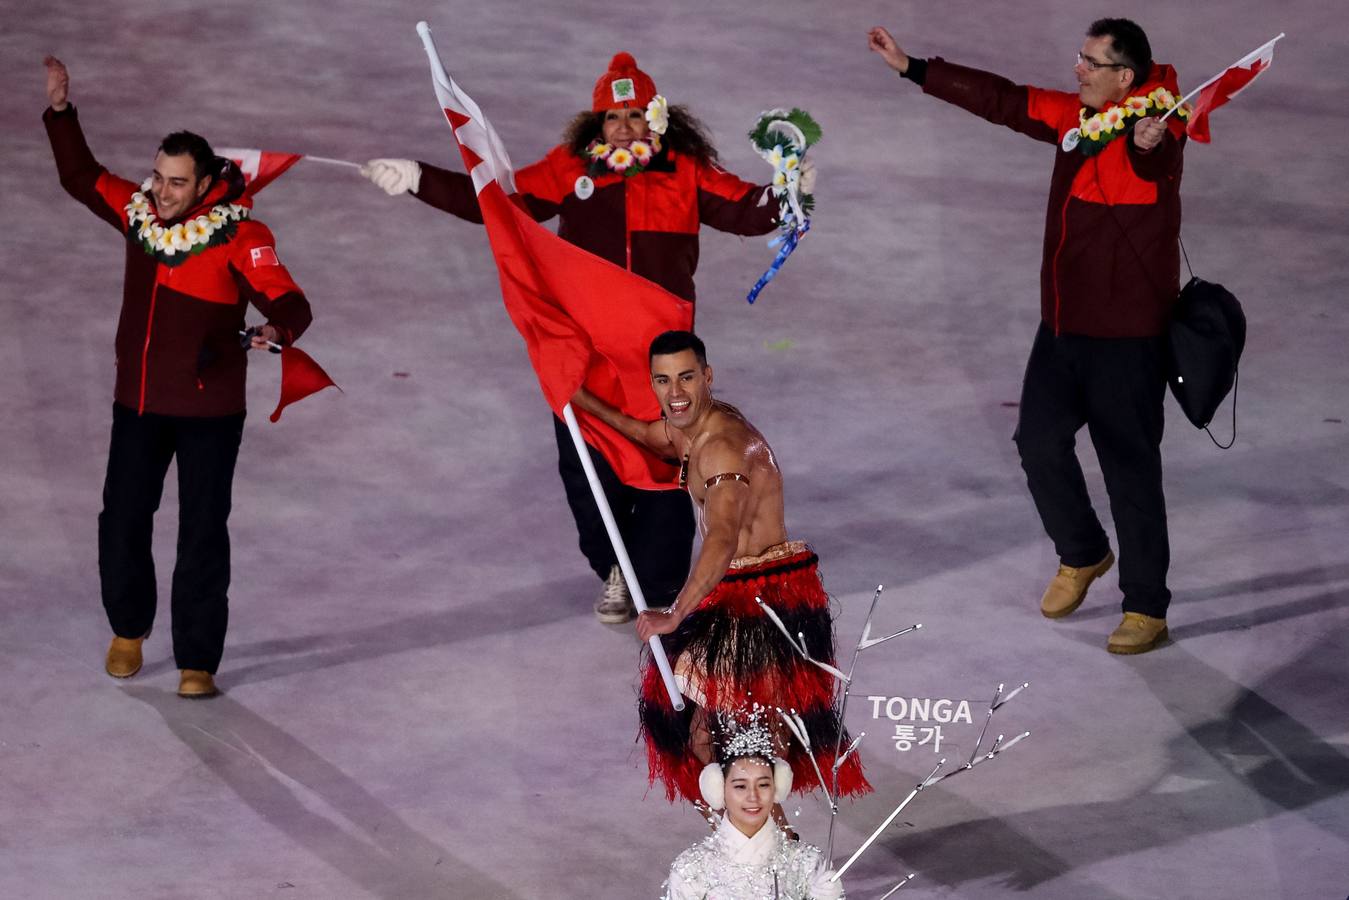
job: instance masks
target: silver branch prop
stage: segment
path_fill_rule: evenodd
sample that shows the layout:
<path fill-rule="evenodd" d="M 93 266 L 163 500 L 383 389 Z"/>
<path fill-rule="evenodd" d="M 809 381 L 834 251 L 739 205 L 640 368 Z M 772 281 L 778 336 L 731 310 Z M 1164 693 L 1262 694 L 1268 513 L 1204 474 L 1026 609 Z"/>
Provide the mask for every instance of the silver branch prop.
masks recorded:
<path fill-rule="evenodd" d="M 860 653 L 864 650 L 905 634 L 921 629 L 921 623 L 915 624 L 878 640 L 870 637 L 873 616 L 884 588 L 883 584 L 878 584 L 873 596 L 860 638 L 854 651 L 847 675 L 843 680 L 842 696 L 839 703 L 838 732 L 835 749 L 835 761 L 832 774 L 832 795 L 837 798 L 840 768 L 848 755 L 854 752 L 865 733 L 861 733 L 845 753 L 841 753 L 845 718 L 852 680 Z M 831 801 L 831 815 L 824 858 L 832 861 L 835 829 L 837 818 L 837 804 Z"/>
<path fill-rule="evenodd" d="M 874 842 L 884 830 L 890 826 L 904 808 L 924 789 L 959 774 L 970 770 L 982 763 L 992 759 L 1014 746 L 1029 735 L 1029 731 L 1023 732 L 1004 744 L 1004 735 L 999 734 L 986 754 L 980 755 L 981 746 L 994 713 L 1028 686 L 1027 681 L 1003 697 L 1004 683 L 999 685 L 990 704 L 985 722 L 970 758 L 966 763 L 945 774 L 938 774 L 947 762 L 943 757 L 926 778 L 922 780 L 840 868 L 836 872 L 830 880 L 837 881 Z"/>
<path fill-rule="evenodd" d="M 786 711 L 780 708 L 776 708 L 777 713 L 787 725 L 793 735 L 801 744 L 807 756 L 815 770 L 821 787 L 829 803 L 831 811 L 831 816 L 837 813 L 837 803 L 834 795 L 830 790 L 814 756 L 808 733 L 803 720 L 794 710 Z"/>
<path fill-rule="evenodd" d="M 915 873 L 911 873 L 878 899 L 880 900 L 886 900 L 916 877 Z"/>
<path fill-rule="evenodd" d="M 795 639 L 788 631 L 785 625 L 775 611 L 760 598 L 756 596 L 755 601 L 761 607 L 799 655 L 808 662 L 827 672 L 835 678 L 846 683 L 848 679 L 840 670 L 829 664 L 812 658 L 807 649 L 803 633 L 799 632 Z"/>

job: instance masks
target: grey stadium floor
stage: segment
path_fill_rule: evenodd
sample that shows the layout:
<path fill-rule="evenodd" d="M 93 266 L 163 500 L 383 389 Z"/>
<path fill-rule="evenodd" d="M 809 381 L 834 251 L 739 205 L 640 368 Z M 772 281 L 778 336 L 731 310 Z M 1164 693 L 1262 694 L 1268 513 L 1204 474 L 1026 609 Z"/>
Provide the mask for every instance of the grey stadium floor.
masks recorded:
<path fill-rule="evenodd" d="M 887 584 L 876 627 L 925 626 L 862 657 L 854 695 L 970 701 L 973 722 L 891 721 L 860 697 L 848 711 L 877 794 L 842 808 L 837 849 L 849 854 L 941 756 L 968 754 L 996 684 L 1032 683 L 995 721 L 995 730 L 1033 734 L 1004 756 L 921 796 L 846 877 L 850 897 L 877 897 L 911 870 L 919 877 L 897 896 L 920 898 L 1340 898 L 1349 893 L 1349 486 L 1345 212 L 1349 138 L 1344 11 L 1333 2 L 1182 4 L 1136 1 L 1112 8 L 1053 2 L 667 4 L 557 3 L 116 2 L 0 3 L 0 221 L 4 290 L 0 310 L 0 897 L 654 898 L 672 857 L 701 834 L 695 815 L 648 790 L 633 708 L 638 647 L 629 628 L 596 625 L 589 606 L 598 585 L 581 560 L 557 478 L 547 411 L 504 311 L 482 229 L 381 193 L 350 171 L 303 162 L 262 194 L 257 209 L 317 313 L 303 344 L 342 384 L 266 422 L 278 381 L 272 359 L 255 359 L 233 514 L 232 620 L 217 700 L 178 700 L 165 620 L 147 644 L 147 668 L 125 685 L 101 672 L 108 631 L 98 600 L 95 530 L 105 460 L 122 250 L 113 233 L 60 191 L 42 128 L 44 53 L 64 58 L 90 144 L 111 169 L 139 178 L 163 132 L 191 127 L 216 142 L 360 160 L 383 155 L 455 160 L 412 25 L 430 20 L 450 69 L 494 120 L 518 164 L 545 152 L 615 50 L 630 49 L 671 102 L 685 102 L 710 125 L 730 170 L 761 181 L 768 173 L 742 137 L 761 108 L 800 104 L 821 119 L 819 210 L 810 238 L 752 309 L 741 298 L 771 256 L 762 240 L 703 233 L 699 314 L 722 391 L 764 430 L 784 465 L 790 531 L 819 550 L 846 655 L 877 583 Z M 1070 64 L 1088 20 L 1107 13 L 1136 17 L 1190 86 L 1279 31 L 1288 33 L 1270 73 L 1213 119 L 1214 143 L 1187 149 L 1184 236 L 1199 273 L 1234 289 L 1250 318 L 1235 448 L 1221 453 L 1169 403 L 1164 453 L 1173 547 L 1171 645 L 1135 659 L 1103 652 L 1120 600 L 1113 573 L 1072 619 L 1048 623 L 1035 603 L 1056 562 L 1031 505 L 1010 439 L 1023 364 L 1034 331 L 1049 149 L 922 96 L 865 50 L 865 29 L 885 23 L 914 55 L 938 55 L 1046 86 L 1071 87 Z M 177 503 L 170 478 L 156 534 L 162 586 L 171 567 Z M 894 749 L 894 725 L 943 726 L 943 748 Z M 823 841 L 826 810 L 816 796 L 789 805 L 807 840 Z M 1106 516 L 1095 456 L 1083 449 L 1090 485 Z"/>

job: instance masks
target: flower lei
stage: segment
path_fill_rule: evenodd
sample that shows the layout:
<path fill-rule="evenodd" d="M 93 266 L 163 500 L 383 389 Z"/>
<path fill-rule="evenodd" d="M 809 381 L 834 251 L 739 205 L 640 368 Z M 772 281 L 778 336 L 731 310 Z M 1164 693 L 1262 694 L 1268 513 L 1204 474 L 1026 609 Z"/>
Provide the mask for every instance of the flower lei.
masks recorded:
<path fill-rule="evenodd" d="M 134 236 L 144 251 L 165 265 L 176 266 L 208 248 L 226 243 L 234 236 L 240 221 L 249 218 L 250 212 L 247 207 L 232 203 L 216 205 L 202 214 L 169 227 L 163 225 L 146 195 L 151 183 L 147 180 L 124 208 L 127 214 L 129 236 Z"/>
<path fill-rule="evenodd" d="M 668 129 L 668 103 L 662 95 L 656 95 L 648 104 L 644 113 L 650 135 L 649 139 L 633 141 L 627 148 L 613 146 L 597 138 L 588 145 L 585 152 L 596 175 L 605 174 L 605 169 L 629 178 L 643 172 L 653 159 L 662 149 L 661 137 Z"/>
<path fill-rule="evenodd" d="M 1167 88 L 1159 86 L 1146 95 L 1129 97 L 1117 104 L 1087 118 L 1085 106 L 1079 110 L 1080 127 L 1069 131 L 1065 137 L 1064 148 L 1070 150 L 1076 148 L 1089 157 L 1103 150 L 1108 143 L 1131 129 L 1136 119 L 1165 114 L 1177 106 L 1176 98 Z M 1176 116 L 1187 118 L 1191 112 L 1187 104 L 1176 110 Z"/>

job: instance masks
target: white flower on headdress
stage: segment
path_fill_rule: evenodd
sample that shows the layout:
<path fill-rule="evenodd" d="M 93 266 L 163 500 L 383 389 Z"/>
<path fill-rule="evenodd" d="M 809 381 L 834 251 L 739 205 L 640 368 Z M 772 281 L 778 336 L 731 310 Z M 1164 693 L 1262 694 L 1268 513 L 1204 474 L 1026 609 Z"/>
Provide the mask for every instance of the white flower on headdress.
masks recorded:
<path fill-rule="evenodd" d="M 652 146 L 647 143 L 642 141 L 633 141 L 630 145 L 629 149 L 637 164 L 645 166 L 650 160 L 653 154 Z"/>
<path fill-rule="evenodd" d="M 662 135 L 666 132 L 668 125 L 668 103 L 662 95 L 656 94 L 646 107 L 645 115 L 650 131 L 658 135 Z"/>

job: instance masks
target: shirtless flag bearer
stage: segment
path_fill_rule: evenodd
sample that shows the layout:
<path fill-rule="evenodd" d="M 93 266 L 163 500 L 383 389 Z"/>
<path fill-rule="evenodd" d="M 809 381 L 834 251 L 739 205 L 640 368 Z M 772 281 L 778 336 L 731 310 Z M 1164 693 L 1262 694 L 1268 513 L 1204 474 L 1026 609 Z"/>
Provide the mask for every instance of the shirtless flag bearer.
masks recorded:
<path fill-rule="evenodd" d="M 500 275 L 503 302 L 525 344 L 545 398 L 556 417 L 567 418 L 574 442 L 598 449 L 614 474 L 627 486 L 650 490 L 672 489 L 677 471 L 674 460 L 659 457 L 634 445 L 597 418 L 582 413 L 574 419 L 567 403 L 582 384 L 631 415 L 655 417 L 660 410 L 648 387 L 645 343 L 666 329 L 690 326 L 693 306 L 650 281 L 567 242 L 534 220 L 520 205 L 510 160 L 495 130 L 473 100 L 445 73 L 426 23 L 417 26 L 430 61 L 435 91 L 457 140 L 472 181 Z M 657 640 L 650 647 L 659 667 L 665 671 L 666 703 L 682 709 L 679 692 Z M 607 509 L 606 495 L 592 468 L 587 465 L 590 488 L 601 511 Z M 608 532 L 621 565 L 627 556 L 616 527 Z M 633 591 L 633 602 L 640 601 L 640 589 Z M 583 453 L 583 466 L 592 461 Z"/>
<path fill-rule="evenodd" d="M 785 527 L 782 476 L 768 442 L 737 409 L 712 397 L 713 372 L 702 341 L 689 331 L 670 331 L 657 336 L 649 348 L 650 378 L 663 418 L 652 422 L 626 415 L 582 388 L 572 397 L 572 406 L 592 414 L 657 456 L 682 460 L 679 479 L 696 506 L 703 544 L 681 591 L 669 609 L 641 613 L 636 626 L 641 639 L 663 634 L 681 691 L 690 702 L 682 713 L 669 708 L 656 667 L 645 667 L 639 711 L 647 746 L 650 779 L 662 778 L 669 796 L 699 802 L 699 773 L 712 759 L 719 712 L 732 716 L 747 704 L 793 709 L 805 720 L 820 771 L 831 771 L 841 731 L 833 677 L 801 657 L 756 602 L 756 596 L 775 611 L 792 634 L 802 633 L 811 658 L 833 664 L 834 644 L 828 597 L 817 573 L 818 558 L 803 541 L 789 541 Z M 790 762 L 797 791 L 819 786 L 816 770 L 800 744 L 779 733 L 778 755 Z M 839 794 L 858 795 L 870 790 L 855 756 L 844 763 L 839 776 Z"/>

